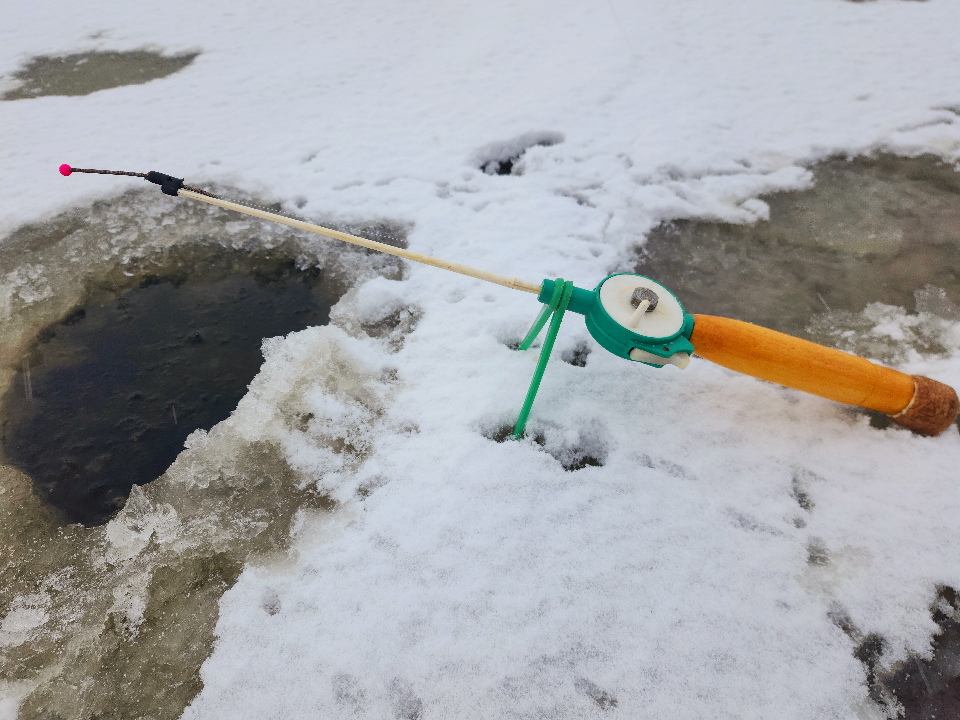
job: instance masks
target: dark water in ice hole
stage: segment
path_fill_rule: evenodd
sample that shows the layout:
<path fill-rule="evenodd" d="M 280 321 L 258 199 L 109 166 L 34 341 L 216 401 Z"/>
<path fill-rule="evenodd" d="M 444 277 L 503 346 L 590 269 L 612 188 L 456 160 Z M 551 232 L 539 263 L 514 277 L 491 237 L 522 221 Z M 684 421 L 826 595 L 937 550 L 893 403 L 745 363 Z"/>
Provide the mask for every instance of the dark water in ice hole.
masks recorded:
<path fill-rule="evenodd" d="M 229 416 L 262 364 L 261 339 L 327 323 L 334 298 L 329 298 L 317 272 L 298 271 L 291 262 L 274 266 L 257 275 L 230 275 L 215 280 L 151 279 L 137 289 L 76 310 L 67 319 L 42 331 L 6 398 L 2 443 L 8 460 L 31 477 L 39 494 L 71 521 L 91 525 L 104 523 L 123 505 L 133 484 L 145 484 L 159 477 L 182 450 L 185 437 L 198 428 L 208 429 Z"/>

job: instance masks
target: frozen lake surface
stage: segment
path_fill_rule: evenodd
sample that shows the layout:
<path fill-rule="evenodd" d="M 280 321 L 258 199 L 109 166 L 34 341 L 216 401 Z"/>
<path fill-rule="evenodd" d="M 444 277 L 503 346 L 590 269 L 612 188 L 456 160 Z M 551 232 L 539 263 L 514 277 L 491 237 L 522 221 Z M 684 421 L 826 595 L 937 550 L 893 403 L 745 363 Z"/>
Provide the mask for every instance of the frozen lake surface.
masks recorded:
<path fill-rule="evenodd" d="M 224 253 L 276 253 L 336 284 L 329 323 L 264 341 L 262 366 L 229 418 L 186 437 L 184 450 L 160 477 L 134 489 L 117 516 L 100 526 L 65 525 L 12 462 L 0 467 L 0 717 L 398 717 L 880 718 L 902 709 L 915 715 L 954 702 L 956 591 L 960 586 L 960 433 L 923 439 L 845 407 L 694 362 L 686 370 L 641 368 L 602 352 L 575 316 L 565 321 L 523 442 L 496 442 L 516 417 L 538 353 L 512 351 L 539 308 L 532 297 L 425 267 L 417 267 L 164 196 L 135 180 L 56 174 L 58 164 L 173 173 L 193 184 L 326 222 L 401 238 L 411 249 L 533 281 L 561 276 L 591 288 L 609 273 L 648 266 L 694 310 L 746 317 L 866 354 L 905 371 L 960 385 L 955 252 L 960 121 L 960 7 L 945 1 L 676 3 L 495 2 L 478 5 L 288 4 L 278 13 L 244 2 L 139 6 L 100 0 L 23 8 L 0 32 L 0 87 L 5 135 L 0 222 L 0 392 L 16 389 L 24 358 L 40 333 L 103 292 L 123 293 L 202 246 Z M 91 86 L 81 94 L 21 94 L 36 67 L 83 68 L 76 60 L 132 57 L 192 59 L 158 79 Z"/>

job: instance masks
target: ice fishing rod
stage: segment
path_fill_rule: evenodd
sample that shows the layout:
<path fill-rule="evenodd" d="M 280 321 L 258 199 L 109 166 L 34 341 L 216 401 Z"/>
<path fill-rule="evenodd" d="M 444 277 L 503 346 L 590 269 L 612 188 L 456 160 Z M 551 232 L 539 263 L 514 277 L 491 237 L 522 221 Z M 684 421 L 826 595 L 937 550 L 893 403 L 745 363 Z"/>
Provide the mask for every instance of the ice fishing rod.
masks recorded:
<path fill-rule="evenodd" d="M 566 311 L 583 314 L 589 334 L 605 349 L 625 359 L 660 368 L 670 364 L 685 369 L 693 354 L 740 373 L 843 403 L 885 413 L 897 424 L 923 435 L 938 435 L 956 422 L 960 401 L 953 388 L 930 378 L 909 375 L 874 363 L 854 355 L 742 321 L 707 315 L 686 313 L 674 294 L 654 280 L 637 274 L 619 273 L 604 278 L 593 290 L 582 289 L 560 278 L 531 282 L 428 256 L 224 199 L 159 172 L 139 173 L 72 168 L 67 163 L 58 168 L 65 177 L 75 172 L 135 176 L 159 185 L 164 194 L 184 197 L 511 288 L 535 294 L 544 306 L 518 348 L 526 351 L 549 322 L 534 374 L 512 435 L 521 437 Z"/>

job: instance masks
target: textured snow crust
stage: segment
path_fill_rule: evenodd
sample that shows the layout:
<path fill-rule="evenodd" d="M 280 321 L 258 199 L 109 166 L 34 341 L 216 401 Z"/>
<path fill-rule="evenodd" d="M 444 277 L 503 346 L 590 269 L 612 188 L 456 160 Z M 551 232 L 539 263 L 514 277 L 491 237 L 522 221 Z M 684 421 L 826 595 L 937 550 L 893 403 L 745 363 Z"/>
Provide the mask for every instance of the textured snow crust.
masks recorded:
<path fill-rule="evenodd" d="M 211 502 L 232 496 L 258 456 L 241 450 L 260 441 L 280 450 L 284 486 L 334 499 L 334 510 L 285 516 L 292 547 L 283 557 L 248 565 L 221 601 L 216 646 L 201 670 L 203 686 L 184 718 L 510 717 L 873 718 L 864 672 L 836 618 L 886 638 L 884 665 L 928 651 L 937 585 L 960 587 L 960 434 L 922 439 L 899 429 L 875 430 L 859 412 L 694 361 L 686 371 L 635 366 L 601 352 L 576 316 L 566 320 L 529 424 L 533 440 L 498 443 L 493 438 L 515 419 L 538 354 L 511 351 L 539 309 L 532 296 L 414 265 L 400 280 L 377 277 L 345 295 L 333 324 L 265 342 L 265 366 L 233 417 L 207 433 L 197 433 L 158 487 L 147 486 L 104 531 L 102 558 L 134 578 L 143 553 L 182 553 L 195 538 L 256 536 L 259 509 Z M 760 194 L 810 183 L 804 164 L 837 152 L 930 152 L 960 162 L 960 5 L 949 2 L 654 2 L 316 3 L 170 2 L 150 8 L 96 1 L 22 7 L 0 30 L 0 72 L 9 75 L 34 55 L 159 47 L 168 53 L 201 52 L 190 68 L 162 80 L 80 96 L 0 102 L 4 128 L 1 232 L 118 193 L 135 181 L 55 174 L 58 164 L 166 172 L 280 199 L 301 214 L 351 218 L 390 217 L 409 224 L 411 249 L 529 279 L 563 276 L 586 288 L 629 264 L 631 251 L 659 221 L 690 216 L 749 223 L 767 216 Z M 899 354 L 898 368 L 960 386 L 960 328 L 948 320 L 874 306 L 865 313 L 865 335 L 894 343 L 923 325 L 947 352 Z M 44 599 L 22 594 L 0 620 L 0 643 L 24 643 L 55 615 Z M 56 285 L 40 268 L 5 279 L 0 302 L 41 303 Z M 0 686 L 0 713 L 13 718 L 25 685 Z M 506 176 L 484 173 L 482 164 L 525 149 Z M 558 360 L 581 344 L 592 350 L 582 368 Z M 118 608 L 136 632 L 136 598 Z M 192 529 L 180 517 L 203 505 Z M 569 471 L 579 456 L 600 462 Z"/>

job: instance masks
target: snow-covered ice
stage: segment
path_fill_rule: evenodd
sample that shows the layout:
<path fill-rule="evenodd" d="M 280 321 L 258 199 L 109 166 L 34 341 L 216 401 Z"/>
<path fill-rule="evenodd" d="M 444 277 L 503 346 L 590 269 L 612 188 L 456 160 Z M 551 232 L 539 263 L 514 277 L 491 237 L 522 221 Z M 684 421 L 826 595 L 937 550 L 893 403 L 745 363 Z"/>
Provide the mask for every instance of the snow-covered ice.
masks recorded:
<path fill-rule="evenodd" d="M 928 651 L 937 585 L 960 587 L 960 434 L 923 439 L 900 430 L 875 431 L 861 413 L 696 361 L 683 371 L 633 365 L 599 351 L 576 315 L 563 323 L 557 353 L 588 343 L 586 368 L 552 360 L 529 423 L 545 442 L 494 442 L 490 437 L 516 418 L 537 354 L 511 351 L 539 309 L 531 296 L 429 268 L 411 265 L 402 280 L 372 279 L 344 296 L 332 325 L 265 342 L 265 366 L 231 419 L 189 440 L 162 493 L 182 488 L 198 498 L 245 442 L 271 443 L 296 475 L 293 486 L 318 489 L 339 503 L 331 512 L 299 515 L 289 554 L 249 564 L 221 600 L 216 645 L 200 671 L 204 687 L 185 711 L 186 718 L 491 717 L 851 718 L 873 716 L 863 668 L 835 618 L 885 638 L 884 665 Z M 768 211 L 756 195 L 810 183 L 805 164 L 838 152 L 932 153 L 960 162 L 960 4 L 948 1 L 851 3 L 840 0 L 644 1 L 335 2 L 79 3 L 57 1 L 12 7 L 0 29 L 0 72 L 8 77 L 32 56 L 143 48 L 201 53 L 188 68 L 161 80 L 91 94 L 0 102 L 1 233 L 137 186 L 133 180 L 57 174 L 58 164 L 172 173 L 194 184 L 225 183 L 312 217 L 406 222 L 410 249 L 535 281 L 562 276 L 585 288 L 630 263 L 633 248 L 657 222 L 684 217 L 753 223 Z M 108 526 L 98 553 L 116 566 L 161 546 L 179 553 L 197 529 L 144 494 Z M 21 596 L 0 621 L 0 644 L 19 644 L 54 614 L 47 597 Z M 899 368 L 960 386 L 960 350 L 956 328 L 944 326 L 946 355 L 909 354 Z M 8 314 L 52 294 L 60 281 L 27 264 L 36 277 L 3 277 L 0 310 Z M 359 327 L 403 311 L 420 319 L 403 343 L 368 337 Z M 880 334 L 910 333 L 917 322 L 901 312 L 873 310 Z M 0 683 L 0 717 L 13 717 L 29 682 Z M 484 173 L 479 166 L 525 147 L 510 176 Z M 562 463 L 580 452 L 603 462 L 569 473 Z M 138 602 L 122 602 L 135 635 Z"/>

